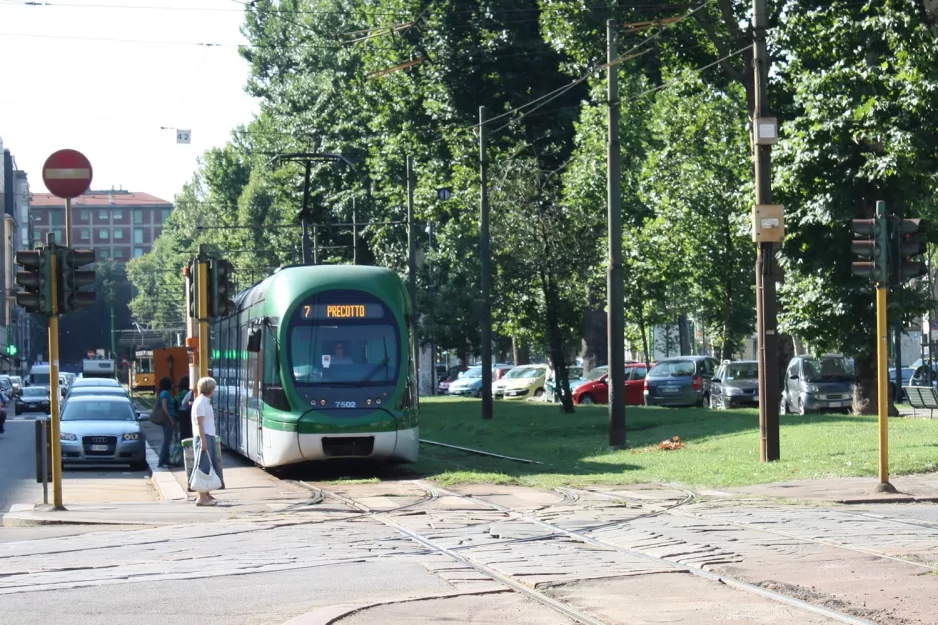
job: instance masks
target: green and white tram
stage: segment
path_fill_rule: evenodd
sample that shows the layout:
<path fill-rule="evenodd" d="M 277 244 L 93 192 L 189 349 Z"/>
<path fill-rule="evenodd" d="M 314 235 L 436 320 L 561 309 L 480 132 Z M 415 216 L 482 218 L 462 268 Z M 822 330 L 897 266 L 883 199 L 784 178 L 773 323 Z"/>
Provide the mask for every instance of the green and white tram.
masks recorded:
<path fill-rule="evenodd" d="M 224 445 L 266 468 L 312 461 L 352 457 L 411 462 L 418 460 L 418 402 L 409 328 L 410 305 L 404 285 L 395 272 L 374 266 L 288 266 L 235 296 L 234 315 L 216 320 L 211 327 L 211 370 L 218 383 L 214 401 L 218 434 Z"/>

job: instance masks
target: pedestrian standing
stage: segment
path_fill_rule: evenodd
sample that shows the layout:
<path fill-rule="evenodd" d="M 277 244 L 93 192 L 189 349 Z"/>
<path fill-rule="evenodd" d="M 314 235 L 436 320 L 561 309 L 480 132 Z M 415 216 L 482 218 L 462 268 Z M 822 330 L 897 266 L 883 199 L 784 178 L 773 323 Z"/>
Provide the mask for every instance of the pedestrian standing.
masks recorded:
<path fill-rule="evenodd" d="M 215 421 L 211 398 L 216 388 L 216 381 L 210 377 L 205 377 L 198 380 L 196 388 L 198 396 L 193 403 L 191 411 L 193 431 L 196 435 L 194 443 L 194 456 L 197 469 L 202 472 L 208 474 L 212 468 L 221 481 L 223 479 L 222 470 L 219 460 L 217 450 Z M 199 492 L 199 496 L 196 502 L 196 506 L 209 506 L 214 505 L 218 502 L 207 492 Z"/>
<path fill-rule="evenodd" d="M 160 449 L 158 461 L 158 467 L 167 468 L 170 466 L 170 448 L 174 438 L 175 432 L 177 415 L 175 399 L 172 394 L 172 380 L 168 377 L 163 377 L 159 383 L 159 393 L 157 401 L 161 406 L 163 413 L 167 416 L 167 420 L 162 424 L 163 436 L 163 440 Z"/>
<path fill-rule="evenodd" d="M 181 378 L 178 384 L 178 390 L 176 398 L 177 402 L 178 426 L 180 441 L 193 437 L 193 432 L 191 416 L 191 410 L 194 399 L 190 387 L 189 375 L 186 375 Z"/>

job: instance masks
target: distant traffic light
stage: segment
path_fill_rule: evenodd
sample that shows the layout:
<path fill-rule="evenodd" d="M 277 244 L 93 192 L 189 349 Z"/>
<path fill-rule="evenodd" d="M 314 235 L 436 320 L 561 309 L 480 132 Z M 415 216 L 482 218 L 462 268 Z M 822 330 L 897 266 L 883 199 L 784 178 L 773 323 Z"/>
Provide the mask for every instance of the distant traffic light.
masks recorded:
<path fill-rule="evenodd" d="M 868 278 L 877 283 L 885 284 L 889 275 L 888 250 L 888 220 L 884 218 L 858 219 L 851 220 L 851 226 L 855 239 L 851 244 L 851 251 L 862 259 L 870 259 L 852 263 L 851 270 L 854 275 Z"/>
<path fill-rule="evenodd" d="M 193 260 L 191 264 L 183 269 L 183 274 L 186 279 L 188 294 L 188 317 L 193 318 L 198 318 L 197 286 L 198 264 L 197 260 Z"/>
<path fill-rule="evenodd" d="M 231 279 L 233 272 L 233 266 L 229 261 L 221 259 L 211 259 L 209 263 L 209 316 L 215 318 L 229 316 L 235 312 L 235 305 L 232 300 L 233 290 Z"/>
<path fill-rule="evenodd" d="M 18 251 L 15 255 L 15 262 L 25 270 L 16 273 L 15 282 L 25 289 L 16 294 L 17 304 L 24 308 L 27 312 L 41 314 L 52 314 L 52 274 L 51 257 L 54 252 L 51 248 L 42 248 L 35 250 Z"/>
<path fill-rule="evenodd" d="M 79 310 L 93 304 L 95 300 L 95 291 L 82 291 L 82 287 L 93 286 L 95 282 L 95 272 L 80 269 L 95 262 L 95 252 L 91 250 L 77 250 L 69 248 L 58 248 L 58 291 L 59 307 L 58 312 L 62 314 Z"/>
<path fill-rule="evenodd" d="M 894 220 L 893 232 L 896 239 L 897 261 L 895 273 L 897 284 L 927 274 L 927 267 L 925 263 L 914 259 L 927 252 L 926 232 L 930 224 L 926 220 L 918 219 L 898 219 Z"/>

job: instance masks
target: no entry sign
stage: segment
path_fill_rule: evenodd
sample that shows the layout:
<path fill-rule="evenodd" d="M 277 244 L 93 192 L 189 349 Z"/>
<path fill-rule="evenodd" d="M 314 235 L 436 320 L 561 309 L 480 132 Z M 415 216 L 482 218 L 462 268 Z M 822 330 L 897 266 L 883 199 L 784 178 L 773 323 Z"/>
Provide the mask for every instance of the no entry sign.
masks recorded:
<path fill-rule="evenodd" d="M 79 196 L 89 189 L 92 179 L 93 171 L 89 160 L 81 153 L 75 150 L 63 149 L 52 154 L 46 161 L 43 167 L 42 176 L 45 186 L 53 195 L 65 199 L 71 199 Z"/>

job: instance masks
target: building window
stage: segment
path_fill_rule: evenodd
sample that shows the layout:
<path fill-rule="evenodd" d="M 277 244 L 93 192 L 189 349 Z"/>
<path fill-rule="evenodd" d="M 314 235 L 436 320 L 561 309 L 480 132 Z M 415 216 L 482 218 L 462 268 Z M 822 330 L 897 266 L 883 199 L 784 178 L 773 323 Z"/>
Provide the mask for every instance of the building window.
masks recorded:
<path fill-rule="evenodd" d="M 60 226 L 64 225 L 64 214 L 62 211 L 56 210 L 54 211 L 50 211 L 51 221 L 52 226 Z"/>
<path fill-rule="evenodd" d="M 122 229 L 115 229 L 114 232 L 114 240 L 117 241 L 123 240 L 123 236 L 124 232 Z"/>
<path fill-rule="evenodd" d="M 105 260 L 109 259 L 109 250 L 107 249 L 100 249 L 99 251 L 98 249 L 99 258 L 103 260 Z"/>
<path fill-rule="evenodd" d="M 43 233 L 40 231 L 33 230 L 33 240 L 35 241 L 39 241 L 41 242 L 43 238 Z"/>
<path fill-rule="evenodd" d="M 89 241 L 90 239 L 90 230 L 88 229 L 80 229 L 79 232 L 79 239 L 82 241 Z"/>
<path fill-rule="evenodd" d="M 115 248 L 114 253 L 114 258 L 116 259 L 120 259 L 124 258 L 124 249 L 122 248 Z"/>
<path fill-rule="evenodd" d="M 110 239 L 110 230 L 106 228 L 102 228 L 97 230 L 99 234 L 99 238 L 106 241 Z"/>
<path fill-rule="evenodd" d="M 141 257 L 145 254 L 143 248 L 139 247 L 135 247 L 134 250 L 134 257 Z"/>
<path fill-rule="evenodd" d="M 143 228 L 134 228 L 134 244 L 143 244 Z"/>
<path fill-rule="evenodd" d="M 161 223 L 165 225 L 165 223 L 169 217 L 171 212 L 171 209 L 162 209 L 161 214 Z"/>
<path fill-rule="evenodd" d="M 134 224 L 143 224 L 143 212 L 140 210 L 138 210 L 134 212 Z"/>
<path fill-rule="evenodd" d="M 107 221 L 108 219 L 109 211 L 105 209 L 102 209 L 98 211 L 98 219 Z"/>
<path fill-rule="evenodd" d="M 55 229 L 55 240 L 56 244 L 65 245 L 65 236 L 64 229 Z"/>
<path fill-rule="evenodd" d="M 88 210 L 82 209 L 79 213 L 79 220 L 83 222 L 88 222 L 90 219 L 90 211 Z"/>
<path fill-rule="evenodd" d="M 114 220 L 118 221 L 122 221 L 124 218 L 124 211 L 122 210 L 116 210 L 113 212 L 113 216 Z"/>

